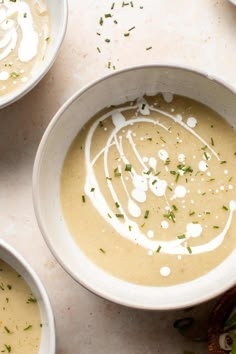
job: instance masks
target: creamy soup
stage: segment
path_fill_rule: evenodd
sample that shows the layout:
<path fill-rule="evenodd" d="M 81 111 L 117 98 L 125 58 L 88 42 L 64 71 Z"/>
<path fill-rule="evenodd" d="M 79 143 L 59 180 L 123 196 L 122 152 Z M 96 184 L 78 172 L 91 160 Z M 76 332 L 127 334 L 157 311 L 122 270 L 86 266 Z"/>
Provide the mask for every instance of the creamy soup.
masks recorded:
<path fill-rule="evenodd" d="M 29 287 L 23 279 L 14 269 L 0 259 L 0 353 L 25 354 L 34 354 L 38 353 L 39 349 L 41 333 L 41 322 L 39 308 L 36 300 Z"/>
<path fill-rule="evenodd" d="M 27 83 L 37 71 L 42 63 L 50 39 L 49 34 L 49 19 L 47 7 L 44 0 L 1 0 L 0 3 L 0 95 L 5 95 Z"/>
<path fill-rule="evenodd" d="M 64 164 L 61 177 L 61 201 L 65 219 L 71 233 L 81 249 L 94 263 L 116 276 L 130 282 L 147 285 L 171 285 L 191 280 L 200 276 L 213 269 L 231 253 L 236 244 L 236 219 L 235 215 L 236 205 L 236 131 L 218 114 L 204 105 L 187 98 L 165 94 L 152 97 L 146 97 L 122 106 L 105 109 L 89 121 L 79 133 L 68 152 Z"/>

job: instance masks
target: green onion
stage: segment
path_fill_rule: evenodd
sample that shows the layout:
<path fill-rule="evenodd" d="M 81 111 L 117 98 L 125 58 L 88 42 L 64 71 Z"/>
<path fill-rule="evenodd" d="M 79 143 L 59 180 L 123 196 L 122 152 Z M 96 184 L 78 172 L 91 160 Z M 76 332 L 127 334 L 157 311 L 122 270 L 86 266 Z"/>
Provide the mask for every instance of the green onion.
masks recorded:
<path fill-rule="evenodd" d="M 211 145 L 214 146 L 214 141 L 212 137 L 211 138 Z"/>
<path fill-rule="evenodd" d="M 32 328 L 32 325 L 27 326 L 25 329 L 24 327 L 24 331 L 26 331 Z"/>
<path fill-rule="evenodd" d="M 161 247 L 162 246 L 159 246 L 156 251 L 156 253 L 160 253 Z"/>
<path fill-rule="evenodd" d="M 115 204 L 116 208 L 119 208 L 120 206 L 117 201 Z"/>
<path fill-rule="evenodd" d="M 119 218 L 124 218 L 124 215 L 122 214 L 116 214 L 116 217 Z"/>
<path fill-rule="evenodd" d="M 144 217 L 146 220 L 149 216 L 149 210 L 146 210 L 144 216 Z"/>
<path fill-rule="evenodd" d="M 191 253 L 192 255 L 192 250 L 190 246 L 188 246 L 187 249 L 190 255 Z"/>
<path fill-rule="evenodd" d="M 11 353 L 11 346 L 9 345 L 4 344 L 5 347 L 8 353 Z M 15 1 L 11 0 L 9 1 L 16 2 L 16 0 Z"/>
<path fill-rule="evenodd" d="M 85 203 L 86 201 L 85 197 L 86 196 L 82 195 L 82 202 Z"/>
<path fill-rule="evenodd" d="M 226 210 L 227 212 L 228 210 L 228 208 L 227 207 L 223 205 L 222 209 Z"/>
<path fill-rule="evenodd" d="M 134 28 L 135 30 L 135 26 L 134 26 L 129 29 L 128 30 L 129 32 L 133 30 Z"/>
<path fill-rule="evenodd" d="M 148 51 L 152 49 L 152 46 L 148 47 L 147 46 L 146 51 Z"/>
<path fill-rule="evenodd" d="M 9 334 L 12 332 L 7 328 L 9 327 L 4 326 L 5 331 Z"/>
<path fill-rule="evenodd" d="M 104 249 L 102 248 L 99 249 L 100 251 L 101 252 L 104 254 L 106 253 Z"/>
<path fill-rule="evenodd" d="M 187 237 L 185 236 L 187 235 L 183 234 L 176 237 L 179 239 L 185 239 Z"/>
<path fill-rule="evenodd" d="M 129 171 L 129 173 L 132 169 L 132 165 L 130 164 L 126 164 L 125 169 L 125 171 Z"/>
<path fill-rule="evenodd" d="M 224 160 L 225 161 L 221 161 L 220 164 L 224 164 L 228 162 Z"/>

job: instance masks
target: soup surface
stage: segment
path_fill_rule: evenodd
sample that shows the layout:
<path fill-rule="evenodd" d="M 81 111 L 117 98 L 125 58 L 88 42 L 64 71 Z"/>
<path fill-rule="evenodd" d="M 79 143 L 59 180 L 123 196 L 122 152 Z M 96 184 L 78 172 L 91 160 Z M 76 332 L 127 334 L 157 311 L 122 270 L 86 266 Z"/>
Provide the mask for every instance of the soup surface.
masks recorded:
<path fill-rule="evenodd" d="M 20 87 L 31 79 L 42 63 L 50 39 L 49 34 L 49 19 L 47 7 L 44 0 L 2 0 L 0 3 L 0 95 L 5 95 Z"/>
<path fill-rule="evenodd" d="M 34 354 L 38 353 L 39 349 L 41 333 L 41 324 L 39 308 L 36 300 L 29 287 L 23 279 L 14 269 L 0 259 L 0 352 L 16 354 Z"/>
<path fill-rule="evenodd" d="M 187 98 L 164 94 L 153 97 L 146 97 L 124 105 L 107 109 L 94 116 L 81 130 L 70 148 L 65 160 L 61 177 L 61 201 L 65 219 L 71 233 L 81 249 L 94 263 L 116 276 L 130 282 L 146 285 L 171 285 L 192 280 L 212 270 L 230 254 L 236 245 L 236 220 L 235 216 L 236 204 L 236 132 L 218 114 L 202 104 Z"/>

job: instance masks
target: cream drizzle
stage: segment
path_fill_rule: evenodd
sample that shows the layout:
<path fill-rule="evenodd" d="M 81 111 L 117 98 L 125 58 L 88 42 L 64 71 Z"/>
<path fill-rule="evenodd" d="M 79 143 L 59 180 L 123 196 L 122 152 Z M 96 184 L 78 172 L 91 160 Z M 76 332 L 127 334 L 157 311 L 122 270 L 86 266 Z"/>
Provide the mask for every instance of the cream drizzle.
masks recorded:
<path fill-rule="evenodd" d="M 0 46 L 0 61 L 8 57 L 16 47 L 19 40 L 18 55 L 19 60 L 23 62 L 28 62 L 34 58 L 37 54 L 38 50 L 38 43 L 39 41 L 38 34 L 35 30 L 34 27 L 32 14 L 29 5 L 24 1 L 19 1 L 13 2 L 9 0 L 5 0 L 4 3 L 0 4 L 0 29 L 1 33 Z"/>
<path fill-rule="evenodd" d="M 148 252 L 154 252 L 161 246 L 161 253 L 180 255 L 189 255 L 186 245 L 186 241 L 190 238 L 200 236 L 199 229 L 194 232 L 190 232 L 191 226 L 187 228 L 186 238 L 170 241 L 157 241 L 148 239 L 142 232 L 137 223 L 133 221 L 129 218 L 119 200 L 119 198 L 113 187 L 111 180 L 107 179 L 107 185 L 113 200 L 119 204 L 119 213 L 123 214 L 122 221 L 116 217 L 115 213 L 111 210 L 100 189 L 94 170 L 94 165 L 97 159 L 103 154 L 105 176 L 109 177 L 108 158 L 109 149 L 112 145 L 116 146 L 123 164 L 130 164 L 123 150 L 122 143 L 122 136 L 117 139 L 117 135 L 120 130 L 141 122 L 150 123 L 160 127 L 171 134 L 167 127 L 156 120 L 145 117 L 138 116 L 130 120 L 126 120 L 122 112 L 137 109 L 146 116 L 152 111 L 157 112 L 169 118 L 184 128 L 200 141 L 209 148 L 213 156 L 219 160 L 218 155 L 210 145 L 195 132 L 184 123 L 179 115 L 175 117 L 161 110 L 150 107 L 145 101 L 145 107 L 142 99 L 137 106 L 117 108 L 105 114 L 93 123 L 89 130 L 85 145 L 85 160 L 87 173 L 85 187 L 85 193 L 90 199 L 94 206 L 105 220 L 122 236 L 148 250 Z M 143 171 L 142 175 L 138 174 L 133 167 L 129 174 L 134 187 L 130 197 L 123 179 L 121 165 L 117 166 L 121 174 L 121 181 L 128 199 L 127 208 L 132 217 L 140 217 L 141 210 L 135 201 L 142 202 L 146 200 L 146 193 L 148 189 L 158 197 L 165 197 L 169 209 L 169 205 L 165 194 L 167 186 L 167 182 L 155 176 L 155 170 L 147 174 L 148 167 L 144 162 L 138 151 L 132 138 L 131 130 L 128 130 L 126 137 L 130 144 L 134 152 L 137 159 L 142 167 Z M 95 158 L 91 161 L 91 147 L 94 133 L 100 122 L 105 120 L 111 116 L 115 127 L 107 139 L 106 146 L 99 152 Z M 236 209 L 236 201 L 231 201 L 229 205 L 229 216 L 224 228 L 221 233 L 208 243 L 197 246 L 191 248 L 193 254 L 205 253 L 213 250 L 220 246 L 231 224 L 233 214 Z M 179 194 L 175 192 L 176 196 L 183 198 L 186 193 L 182 188 Z M 165 228 L 169 225 L 163 222 L 161 227 Z M 153 184 L 154 180 L 157 182 Z"/>

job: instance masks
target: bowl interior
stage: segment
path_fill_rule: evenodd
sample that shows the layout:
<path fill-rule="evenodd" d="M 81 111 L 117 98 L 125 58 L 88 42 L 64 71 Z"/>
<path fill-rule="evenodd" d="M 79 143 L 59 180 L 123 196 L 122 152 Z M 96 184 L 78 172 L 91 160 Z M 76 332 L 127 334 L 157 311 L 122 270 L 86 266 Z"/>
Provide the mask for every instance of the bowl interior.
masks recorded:
<path fill-rule="evenodd" d="M 101 109 L 110 105 L 116 105 L 141 96 L 145 94 L 153 95 L 159 92 L 170 92 L 189 97 L 206 104 L 225 117 L 229 123 L 236 127 L 236 104 L 235 95 L 232 91 L 213 79 L 193 71 L 179 68 L 158 66 L 149 66 L 130 69 L 114 74 L 95 83 L 74 96 L 56 115 L 49 126 L 41 142 L 37 155 L 34 169 L 33 188 L 35 209 L 40 228 L 51 250 L 62 265 L 74 279 L 92 291 L 110 300 L 129 306 L 147 309 L 169 309 L 189 306 L 206 300 L 222 292 L 235 283 L 236 277 L 234 266 L 236 259 L 236 252 L 232 253 L 221 265 L 206 275 L 193 281 L 175 286 L 167 287 L 150 287 L 134 285 L 116 278 L 95 266 L 80 250 L 71 237 L 64 220 L 61 208 L 59 192 L 61 171 L 64 159 L 72 141 L 86 121 Z"/>
<path fill-rule="evenodd" d="M 39 352 L 39 354 L 44 354 L 46 353 L 51 354 L 55 354 L 55 334 L 54 319 L 50 303 L 48 297 L 44 288 L 40 280 L 36 274 L 32 269 L 26 262 L 23 257 L 18 254 L 14 249 L 3 241 L 0 240 L 0 259 L 9 264 L 13 268 L 22 276 L 29 286 L 37 300 L 39 306 L 42 324 L 42 334 Z"/>
<path fill-rule="evenodd" d="M 44 59 L 41 64 L 36 71 L 32 76 L 30 80 L 24 85 L 4 96 L 0 96 L 0 109 L 14 102 L 19 99 L 27 93 L 40 81 L 50 68 L 56 58 L 59 49 L 62 43 L 65 34 L 67 23 L 67 0 L 61 0 L 56 2 L 53 0 L 45 0 L 47 4 L 49 12 L 50 22 L 50 39 L 49 43 Z"/>

